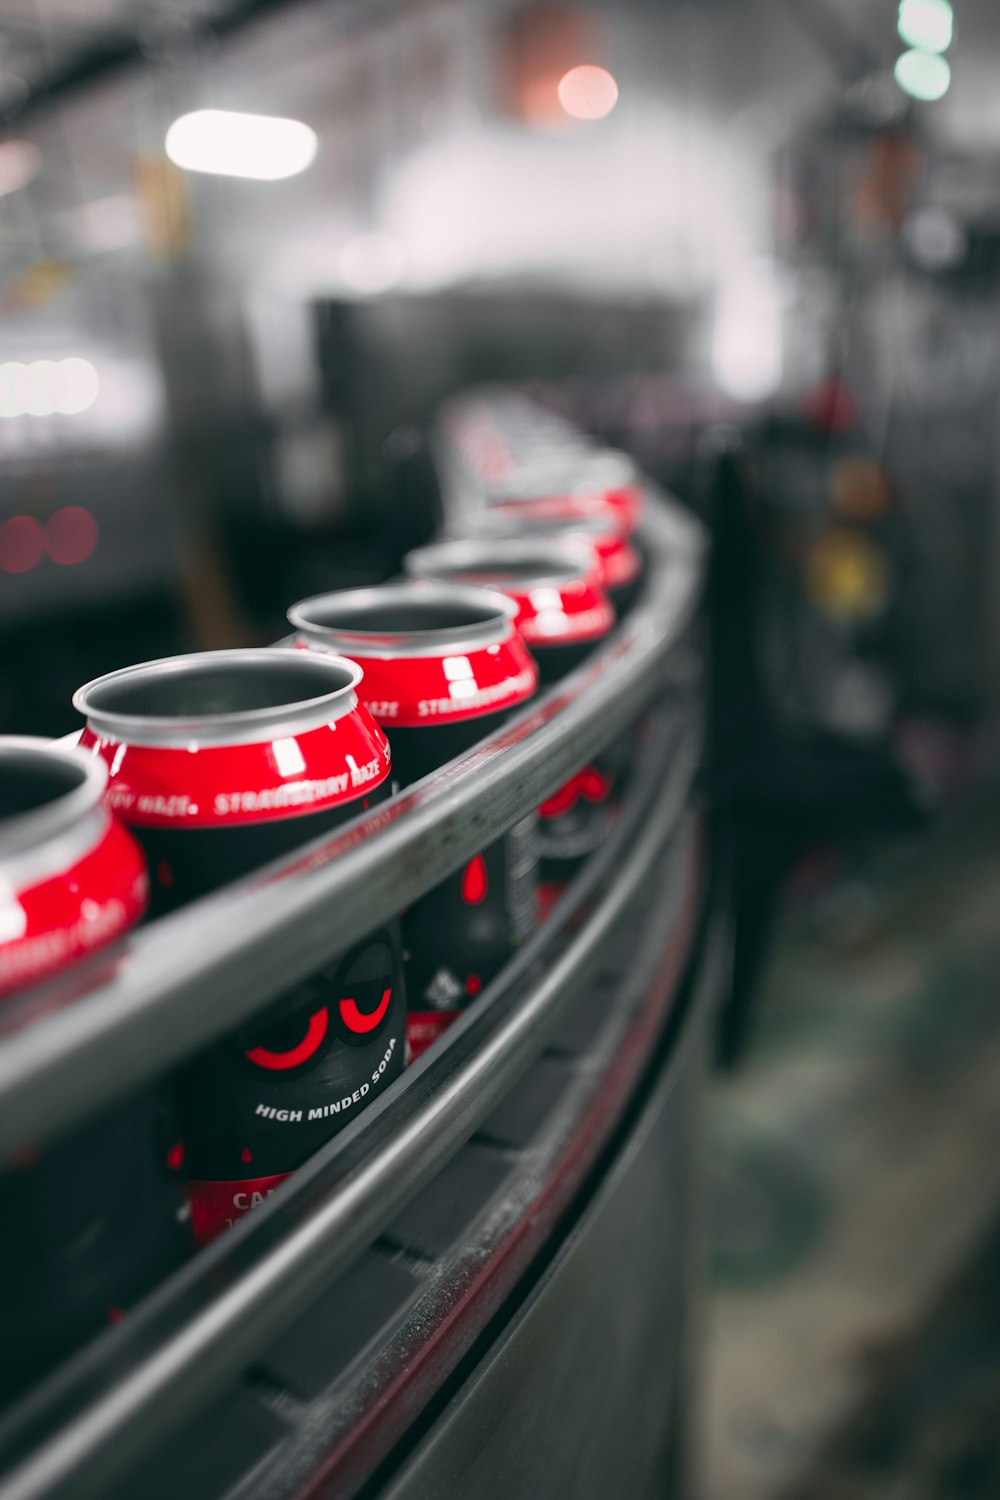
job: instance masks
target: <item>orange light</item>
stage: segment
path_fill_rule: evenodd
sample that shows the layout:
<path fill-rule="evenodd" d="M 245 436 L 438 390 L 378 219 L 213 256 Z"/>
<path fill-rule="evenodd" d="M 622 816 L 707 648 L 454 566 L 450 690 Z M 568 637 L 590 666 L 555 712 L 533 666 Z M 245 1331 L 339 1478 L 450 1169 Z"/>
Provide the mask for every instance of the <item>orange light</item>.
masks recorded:
<path fill-rule="evenodd" d="M 601 119 L 608 115 L 615 106 L 619 96 L 618 85 L 612 74 L 602 67 L 591 65 L 579 65 L 565 73 L 558 84 L 558 96 L 561 105 L 566 114 L 576 119 L 590 121 Z"/>
<path fill-rule="evenodd" d="M 877 519 L 889 509 L 891 502 L 891 492 L 887 476 L 878 464 L 865 456 L 843 458 L 833 467 L 830 478 L 831 499 L 833 507 L 840 516 L 855 521 L 869 521 Z"/>

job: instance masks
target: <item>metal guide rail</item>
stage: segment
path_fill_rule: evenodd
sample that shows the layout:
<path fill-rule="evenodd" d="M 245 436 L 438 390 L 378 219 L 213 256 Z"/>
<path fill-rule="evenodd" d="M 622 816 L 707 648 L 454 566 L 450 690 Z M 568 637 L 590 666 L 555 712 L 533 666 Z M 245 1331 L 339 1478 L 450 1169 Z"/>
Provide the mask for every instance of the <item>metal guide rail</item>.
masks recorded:
<path fill-rule="evenodd" d="M 1 1500 L 97 1496 L 259 1354 L 262 1347 L 305 1311 L 317 1294 L 364 1249 L 477 1128 L 532 1062 L 600 964 L 609 936 L 647 882 L 664 848 L 689 808 L 700 751 L 700 721 L 690 712 L 671 725 L 668 704 L 646 742 L 618 825 L 544 925 L 480 999 L 450 1030 L 445 1039 L 236 1228 L 223 1236 L 0 1421 L 0 1455 L 12 1464 L 0 1481 Z"/>
<path fill-rule="evenodd" d="M 701 530 L 676 504 L 652 497 L 643 531 L 649 573 L 642 598 L 602 650 L 468 753 L 379 807 L 276 864 L 126 938 L 123 943 L 6 1006 L 0 1026 L 0 1159 L 25 1145 L 46 1141 L 247 1019 L 265 1003 L 413 901 L 531 810 L 628 723 L 673 670 L 684 671 L 683 653 L 675 650 L 691 614 L 699 586 Z"/>
<path fill-rule="evenodd" d="M 700 719 L 683 687 L 691 668 L 682 643 L 699 587 L 700 533 L 674 505 L 652 501 L 643 535 L 649 566 L 645 595 L 606 647 L 510 724 L 433 777 L 278 865 L 131 937 L 111 956 L 30 994 L 11 1011 L 0 1046 L 0 1151 L 57 1133 L 248 1017 L 274 994 L 409 902 L 511 825 L 655 698 L 662 703 L 643 742 L 619 824 L 542 928 L 436 1048 L 299 1171 L 238 1229 L 213 1245 L 10 1412 L 0 1427 L 0 1446 L 9 1466 L 0 1481 L 1 1500 L 98 1495 L 242 1368 L 357 1256 L 470 1135 L 534 1059 L 600 959 L 603 942 L 643 884 L 689 801 L 700 752 Z"/>

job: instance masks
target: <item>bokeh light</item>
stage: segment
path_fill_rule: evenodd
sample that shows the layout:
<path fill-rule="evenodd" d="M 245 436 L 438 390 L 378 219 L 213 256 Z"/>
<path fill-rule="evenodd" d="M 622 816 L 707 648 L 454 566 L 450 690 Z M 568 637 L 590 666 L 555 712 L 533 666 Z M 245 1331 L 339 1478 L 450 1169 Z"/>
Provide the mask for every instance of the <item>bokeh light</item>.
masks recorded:
<path fill-rule="evenodd" d="M 98 398 L 100 383 L 96 368 L 90 361 L 80 357 L 69 357 L 58 361 L 43 359 L 30 362 L 10 361 L 0 365 L 0 418 L 10 419 L 23 416 L 44 417 L 55 415 L 77 415 L 89 409 Z"/>
<path fill-rule="evenodd" d="M 0 525 L 0 569 L 11 574 L 25 573 L 37 566 L 44 555 L 46 542 L 44 528 L 36 517 L 25 515 L 14 515 Z"/>
<path fill-rule="evenodd" d="M 0 143 L 0 196 L 16 191 L 30 183 L 41 169 L 41 153 L 38 147 L 31 141 L 14 139 Z"/>
<path fill-rule="evenodd" d="M 951 69 L 946 59 L 934 53 L 917 50 L 909 50 L 901 55 L 895 64 L 895 78 L 901 89 L 915 99 L 927 102 L 938 100 L 947 92 L 951 79 Z"/>
<path fill-rule="evenodd" d="M 952 7 L 948 0 L 902 0 L 899 6 L 897 27 L 900 37 L 911 47 L 937 53 L 946 50 L 952 41 L 954 20 Z"/>
<path fill-rule="evenodd" d="M 565 73 L 558 84 L 558 99 L 565 113 L 575 119 L 586 121 L 594 121 L 606 117 L 616 105 L 619 95 L 618 85 L 612 74 L 605 69 L 595 65 L 579 65 Z"/>
<path fill-rule="evenodd" d="M 862 455 L 842 458 L 833 467 L 830 480 L 832 506 L 841 517 L 857 521 L 872 521 L 882 516 L 889 509 L 891 502 L 891 491 L 887 475 L 878 463 Z"/>
<path fill-rule="evenodd" d="M 18 378 L 16 388 L 16 398 L 23 413 L 32 416 L 50 416 L 55 412 L 54 391 L 56 364 L 52 359 L 36 360 L 23 369 Z"/>
<path fill-rule="evenodd" d="M 267 181 L 280 180 L 300 173 L 312 163 L 317 149 L 317 134 L 303 122 L 288 118 L 209 109 L 192 112 L 177 119 L 169 128 L 165 141 L 166 156 L 176 165 L 189 171 Z"/>
<path fill-rule="evenodd" d="M 84 562 L 94 551 L 97 545 L 99 534 L 97 523 L 93 515 L 88 509 L 77 506 L 69 506 L 58 509 L 49 519 L 45 528 L 45 540 L 48 553 L 52 560 L 61 565 L 70 566 Z"/>
<path fill-rule="evenodd" d="M 59 414 L 70 415 L 80 414 L 90 408 L 97 398 L 99 391 L 99 377 L 96 369 L 90 361 L 80 357 L 69 357 L 58 362 L 55 378 L 54 408 Z"/>
<path fill-rule="evenodd" d="M 835 528 L 819 539 L 812 550 L 807 563 L 806 587 L 809 597 L 819 611 L 833 621 L 842 625 L 856 625 L 880 615 L 888 602 L 890 583 L 888 560 L 883 552 L 864 534 L 847 528 Z"/>
<path fill-rule="evenodd" d="M 388 291 L 399 282 L 403 268 L 403 251 L 398 241 L 390 235 L 378 232 L 356 234 L 343 245 L 338 258 L 338 269 L 343 282 L 353 291 L 365 296 L 373 296 Z"/>

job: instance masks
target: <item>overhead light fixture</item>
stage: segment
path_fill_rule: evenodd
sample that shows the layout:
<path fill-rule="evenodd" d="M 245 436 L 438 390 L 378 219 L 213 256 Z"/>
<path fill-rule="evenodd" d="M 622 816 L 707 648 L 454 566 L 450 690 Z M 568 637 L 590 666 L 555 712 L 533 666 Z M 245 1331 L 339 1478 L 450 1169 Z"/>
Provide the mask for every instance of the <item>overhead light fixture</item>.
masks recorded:
<path fill-rule="evenodd" d="M 591 65 L 579 65 L 566 72 L 558 83 L 558 99 L 565 113 L 573 118 L 585 121 L 594 121 L 605 117 L 612 111 L 619 97 L 618 85 L 612 74 L 602 67 Z"/>
<path fill-rule="evenodd" d="M 903 53 L 896 62 L 894 73 L 897 83 L 904 92 L 917 100 L 930 102 L 940 99 L 947 92 L 951 79 L 951 69 L 946 59 L 936 53 L 912 49 Z"/>
<path fill-rule="evenodd" d="M 11 361 L 0 364 L 0 418 L 13 418 L 25 416 L 44 417 L 56 415 L 78 415 L 88 410 L 97 398 L 100 386 L 97 370 L 89 360 L 74 356 L 60 360 L 40 359 L 27 363 Z"/>
<path fill-rule="evenodd" d="M 165 148 L 170 160 L 185 170 L 266 181 L 280 180 L 303 172 L 314 159 L 317 148 L 317 135 L 306 123 L 288 118 L 209 109 L 196 111 L 182 116 L 171 125 L 166 135 Z"/>
<path fill-rule="evenodd" d="M 943 53 L 949 46 L 953 37 L 954 18 L 952 6 L 948 0 L 900 0 L 897 27 L 900 36 L 910 47 L 933 53 Z"/>

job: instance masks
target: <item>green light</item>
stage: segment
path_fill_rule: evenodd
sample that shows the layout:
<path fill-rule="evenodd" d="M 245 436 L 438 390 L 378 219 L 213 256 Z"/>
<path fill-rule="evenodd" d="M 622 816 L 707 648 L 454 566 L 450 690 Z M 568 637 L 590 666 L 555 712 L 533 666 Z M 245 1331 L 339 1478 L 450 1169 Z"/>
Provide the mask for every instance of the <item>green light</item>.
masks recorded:
<path fill-rule="evenodd" d="M 953 11 L 949 0 L 900 0 L 897 27 L 901 38 L 911 47 L 934 53 L 944 52 L 951 43 L 953 35 Z"/>
<path fill-rule="evenodd" d="M 918 50 L 910 50 L 901 55 L 895 64 L 895 79 L 902 90 L 917 100 L 930 101 L 939 99 L 945 94 L 950 84 L 951 70 L 946 60 L 939 55 Z"/>

